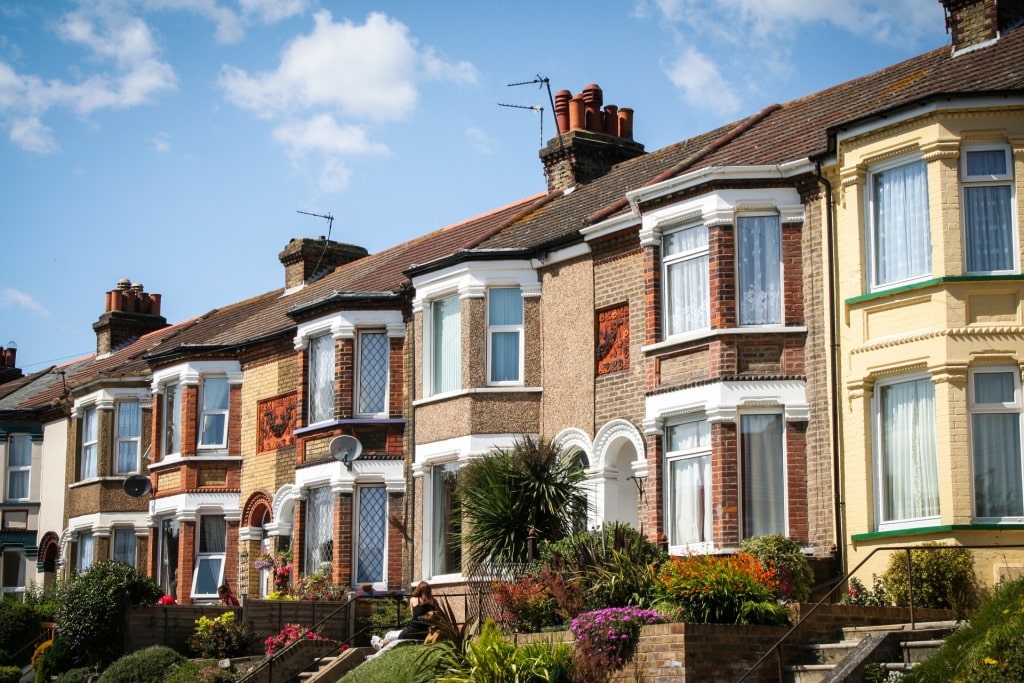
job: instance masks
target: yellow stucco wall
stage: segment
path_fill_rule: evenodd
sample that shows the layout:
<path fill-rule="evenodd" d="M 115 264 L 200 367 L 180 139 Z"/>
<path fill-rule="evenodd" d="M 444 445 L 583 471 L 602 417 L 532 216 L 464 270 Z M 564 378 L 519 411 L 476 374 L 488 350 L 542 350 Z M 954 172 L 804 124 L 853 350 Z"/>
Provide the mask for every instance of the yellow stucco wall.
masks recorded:
<path fill-rule="evenodd" d="M 963 145 L 977 143 L 1007 144 L 1013 154 L 1018 252 L 1024 240 L 1024 206 L 1020 200 L 1024 186 L 1024 107 L 998 107 L 939 111 L 862 131 L 838 142 L 837 164 L 826 170 L 835 188 L 836 239 L 840 345 L 844 520 L 848 568 L 852 568 L 872 547 L 934 540 L 981 544 L 1024 544 L 1024 524 L 973 525 L 973 496 L 967 396 L 969 370 L 984 365 L 1024 367 L 1024 284 L 1019 275 L 966 277 L 960 203 L 960 164 Z M 935 383 L 940 519 L 929 528 L 877 535 L 873 405 L 877 381 L 918 372 Z M 923 159 L 927 165 L 931 249 L 931 276 L 909 285 L 872 293 L 869 286 L 867 248 L 869 175 L 877 165 L 902 159 Z M 979 576 L 988 583 L 1008 566 L 1024 563 L 1024 550 L 979 554 Z M 886 558 L 880 555 L 865 568 L 866 576 L 884 569 Z"/>

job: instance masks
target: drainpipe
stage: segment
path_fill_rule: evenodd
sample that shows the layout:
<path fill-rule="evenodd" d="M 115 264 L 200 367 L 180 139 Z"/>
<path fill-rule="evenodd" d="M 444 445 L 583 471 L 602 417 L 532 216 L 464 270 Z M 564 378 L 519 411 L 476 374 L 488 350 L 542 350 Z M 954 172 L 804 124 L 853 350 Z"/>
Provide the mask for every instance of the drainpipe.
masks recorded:
<path fill-rule="evenodd" d="M 828 340 L 830 352 L 830 384 L 832 389 L 830 400 L 831 415 L 830 436 L 832 450 L 834 518 L 836 546 L 836 561 L 838 568 L 838 576 L 844 576 L 846 571 L 845 554 L 845 543 L 843 529 L 843 507 L 840 468 L 840 448 L 841 440 L 839 414 L 839 346 L 837 341 L 838 307 L 836 300 L 834 227 L 833 220 L 833 190 L 829 181 L 821 174 L 821 158 L 814 158 L 816 180 L 824 186 L 825 194 L 826 243 L 825 245 L 829 324 Z"/>

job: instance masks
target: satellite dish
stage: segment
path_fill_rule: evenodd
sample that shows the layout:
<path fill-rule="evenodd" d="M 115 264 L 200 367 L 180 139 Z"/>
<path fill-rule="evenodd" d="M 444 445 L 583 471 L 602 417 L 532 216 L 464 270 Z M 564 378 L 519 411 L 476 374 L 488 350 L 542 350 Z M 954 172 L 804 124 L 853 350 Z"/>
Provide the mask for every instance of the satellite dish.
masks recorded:
<path fill-rule="evenodd" d="M 345 464 L 347 468 L 351 469 L 351 463 L 359 457 L 362 451 L 362 444 L 358 439 L 350 435 L 342 435 L 332 439 L 329 445 L 329 453 L 335 459 Z"/>
<path fill-rule="evenodd" d="M 138 474 L 127 477 L 123 483 L 123 489 L 130 497 L 137 498 L 146 495 L 152 492 L 152 485 L 149 476 Z"/>

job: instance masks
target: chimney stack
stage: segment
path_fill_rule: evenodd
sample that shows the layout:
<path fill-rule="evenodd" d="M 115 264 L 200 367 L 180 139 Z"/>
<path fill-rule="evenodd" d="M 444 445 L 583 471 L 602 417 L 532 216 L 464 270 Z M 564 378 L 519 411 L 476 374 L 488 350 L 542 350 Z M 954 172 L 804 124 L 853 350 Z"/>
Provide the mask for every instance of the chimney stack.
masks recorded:
<path fill-rule="evenodd" d="M 952 35 L 952 44 L 954 53 L 983 46 L 998 39 L 1000 35 L 1021 25 L 1024 20 L 1024 0 L 940 0 L 946 12 L 946 28 Z"/>
<path fill-rule="evenodd" d="M 166 319 L 160 315 L 161 295 L 145 293 L 142 283 L 132 283 L 127 279 L 120 279 L 115 289 L 107 292 L 105 296 L 105 311 L 93 326 L 97 339 L 97 355 L 104 355 L 148 333 L 167 326 Z"/>
<path fill-rule="evenodd" d="M 643 154 L 643 146 L 633 140 L 633 109 L 603 104 L 603 92 L 597 84 L 589 84 L 578 94 L 573 96 L 569 90 L 558 91 L 553 98 L 558 134 L 539 152 L 550 191 L 566 189 L 580 183 L 589 182 L 604 175 L 616 164 Z"/>
<path fill-rule="evenodd" d="M 293 238 L 279 255 L 279 260 L 285 267 L 286 289 L 292 289 L 319 278 L 338 267 L 362 258 L 368 254 L 366 248 L 332 241 L 321 235 L 318 239 L 302 238 Z"/>
<path fill-rule="evenodd" d="M 0 348 L 0 384 L 23 376 L 22 371 L 16 367 L 16 356 L 17 346 L 14 341 L 9 341 L 6 347 Z"/>

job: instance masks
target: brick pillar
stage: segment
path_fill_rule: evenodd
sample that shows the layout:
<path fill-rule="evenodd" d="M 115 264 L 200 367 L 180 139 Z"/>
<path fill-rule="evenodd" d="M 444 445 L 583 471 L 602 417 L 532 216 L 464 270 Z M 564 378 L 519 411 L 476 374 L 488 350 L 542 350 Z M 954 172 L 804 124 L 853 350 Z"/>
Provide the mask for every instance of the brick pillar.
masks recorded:
<path fill-rule="evenodd" d="M 307 504 L 305 500 L 300 500 L 295 503 L 294 510 L 292 555 L 292 565 L 293 569 L 290 579 L 293 587 L 295 583 L 298 573 L 305 573 L 304 561 L 305 543 L 305 521 Z"/>
<path fill-rule="evenodd" d="M 802 422 L 787 423 L 785 431 L 787 472 L 787 498 L 789 521 L 789 537 L 800 543 L 809 543 L 809 517 L 807 489 L 806 437 L 807 422 Z"/>
<path fill-rule="evenodd" d="M 670 495 L 667 479 L 667 473 L 664 463 L 664 440 L 661 434 L 646 435 L 647 461 L 648 476 L 645 483 L 646 515 L 647 537 L 656 542 L 662 534 L 668 536 L 663 513 L 665 496 Z"/>
<path fill-rule="evenodd" d="M 354 496 L 353 492 L 342 492 L 335 498 L 334 513 L 334 536 L 332 566 L 333 566 L 332 583 L 341 586 L 351 586 L 353 579 L 352 567 L 353 559 Z"/>
<path fill-rule="evenodd" d="M 176 598 L 179 604 L 191 604 L 191 588 L 195 557 L 196 541 L 196 520 L 180 520 L 179 525 L 177 583 Z"/>
<path fill-rule="evenodd" d="M 355 337 L 338 339 L 336 346 L 336 369 L 335 373 L 336 383 L 336 416 L 343 418 L 354 416 L 355 362 Z"/>
<path fill-rule="evenodd" d="M 712 491 L 714 516 L 712 533 L 715 544 L 719 546 L 734 545 L 738 543 L 740 533 L 738 511 L 739 502 L 736 423 L 717 422 L 711 424 L 712 464 Z"/>
<path fill-rule="evenodd" d="M 197 424 L 199 416 L 199 406 L 198 401 L 199 387 L 195 385 L 183 385 L 179 387 L 182 395 L 181 403 L 182 407 L 181 425 L 180 429 L 181 435 L 181 454 L 183 456 L 196 456 L 198 439 L 197 432 Z"/>
<path fill-rule="evenodd" d="M 388 511 L 386 561 L 387 571 L 386 582 L 388 590 L 401 590 L 403 586 L 402 572 L 403 568 L 403 547 L 405 540 L 403 533 L 406 523 L 405 514 L 406 498 L 404 493 L 388 492 Z"/>

